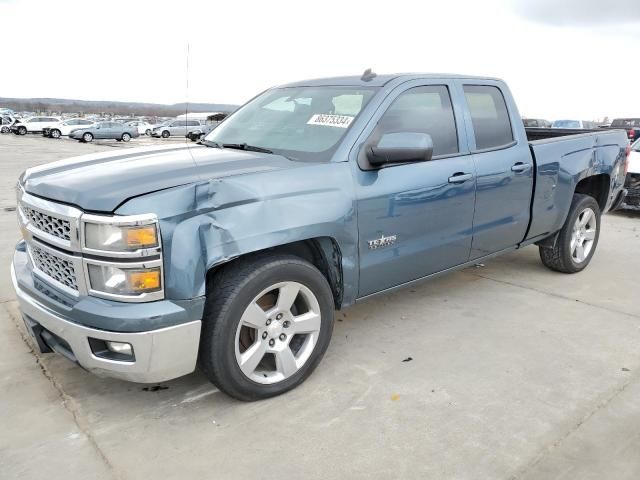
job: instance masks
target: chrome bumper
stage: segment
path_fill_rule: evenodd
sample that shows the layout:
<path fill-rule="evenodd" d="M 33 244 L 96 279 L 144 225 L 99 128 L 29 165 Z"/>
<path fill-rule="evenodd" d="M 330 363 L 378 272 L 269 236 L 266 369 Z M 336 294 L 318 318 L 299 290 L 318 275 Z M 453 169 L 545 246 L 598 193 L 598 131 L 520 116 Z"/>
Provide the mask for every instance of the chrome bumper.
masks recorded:
<path fill-rule="evenodd" d="M 202 321 L 196 321 L 150 331 L 129 333 L 113 332 L 90 328 L 65 320 L 32 297 L 19 286 L 13 264 L 11 264 L 11 274 L 19 305 L 28 329 L 32 335 L 37 335 L 32 325 L 36 324 L 49 333 L 58 337 L 68 344 L 71 355 L 66 355 L 86 369 L 99 375 L 113 377 L 129 381 L 143 383 L 154 383 L 168 380 L 182 376 L 195 370 Z M 89 338 L 98 340 L 124 342 L 132 344 L 135 357 L 134 361 L 124 361 L 102 358 L 94 354 L 89 342 Z"/>

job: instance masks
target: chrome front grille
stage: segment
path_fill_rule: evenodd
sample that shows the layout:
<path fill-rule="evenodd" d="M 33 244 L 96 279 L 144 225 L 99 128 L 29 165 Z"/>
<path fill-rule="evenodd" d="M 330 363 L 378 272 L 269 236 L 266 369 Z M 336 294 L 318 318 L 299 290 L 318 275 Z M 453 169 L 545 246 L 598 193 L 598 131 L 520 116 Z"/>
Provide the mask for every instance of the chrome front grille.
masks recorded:
<path fill-rule="evenodd" d="M 67 241 L 71 241 L 71 225 L 69 221 L 50 214 L 47 214 L 34 209 L 26 205 L 22 205 L 21 208 L 28 220 L 39 230 L 53 236 Z"/>
<path fill-rule="evenodd" d="M 52 254 L 33 243 L 29 246 L 35 267 L 43 273 L 65 286 L 74 290 L 78 291 L 78 284 L 74 264 L 70 261 Z"/>

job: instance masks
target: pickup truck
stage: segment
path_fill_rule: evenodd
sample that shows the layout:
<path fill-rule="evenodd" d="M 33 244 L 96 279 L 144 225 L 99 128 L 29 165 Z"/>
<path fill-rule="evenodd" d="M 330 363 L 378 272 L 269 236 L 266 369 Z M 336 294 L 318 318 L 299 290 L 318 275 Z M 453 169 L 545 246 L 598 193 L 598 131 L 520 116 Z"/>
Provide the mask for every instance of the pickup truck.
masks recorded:
<path fill-rule="evenodd" d="M 163 382 L 192 372 L 197 367 L 224 392 L 243 401 L 279 395 L 301 384 L 315 369 L 330 343 L 335 311 L 401 287 L 483 261 L 495 255 L 537 244 L 542 263 L 556 272 L 575 273 L 587 267 L 597 248 L 602 215 L 622 201 L 629 149 L 625 132 L 612 130 L 530 141 L 507 85 L 499 79 L 448 75 L 365 75 L 304 81 L 266 90 L 231 115 L 206 137 L 202 145 L 174 144 L 87 155 L 31 168 L 22 173 L 17 186 L 19 224 L 24 239 L 17 244 L 12 263 L 12 279 L 26 326 L 43 352 L 55 351 L 95 373 L 141 383 Z"/>

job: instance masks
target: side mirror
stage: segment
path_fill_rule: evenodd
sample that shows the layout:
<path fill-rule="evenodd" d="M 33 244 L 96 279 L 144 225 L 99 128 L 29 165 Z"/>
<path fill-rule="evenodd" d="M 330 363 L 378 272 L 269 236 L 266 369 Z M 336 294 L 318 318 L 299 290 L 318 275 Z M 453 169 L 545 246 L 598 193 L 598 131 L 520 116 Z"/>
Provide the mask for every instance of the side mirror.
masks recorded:
<path fill-rule="evenodd" d="M 382 136 L 376 145 L 370 145 L 366 147 L 366 155 L 371 165 L 376 166 L 393 163 L 418 162 L 431 160 L 433 153 L 433 142 L 430 134 L 409 132 L 400 132 L 396 133 L 389 133 Z"/>

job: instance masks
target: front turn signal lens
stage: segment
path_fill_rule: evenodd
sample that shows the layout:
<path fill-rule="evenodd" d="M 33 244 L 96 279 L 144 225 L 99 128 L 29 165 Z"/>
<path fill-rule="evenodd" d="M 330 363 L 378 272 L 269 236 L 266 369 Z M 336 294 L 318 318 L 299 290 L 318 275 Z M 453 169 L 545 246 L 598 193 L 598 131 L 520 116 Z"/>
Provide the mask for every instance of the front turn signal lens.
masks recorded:
<path fill-rule="evenodd" d="M 130 248 L 142 248 L 156 246 L 158 243 L 155 225 L 150 226 L 136 227 L 126 229 L 126 236 L 127 246 Z"/>
<path fill-rule="evenodd" d="M 133 271 L 129 274 L 129 280 L 132 291 L 137 292 L 153 291 L 160 288 L 160 269 L 151 269 L 153 270 Z"/>

